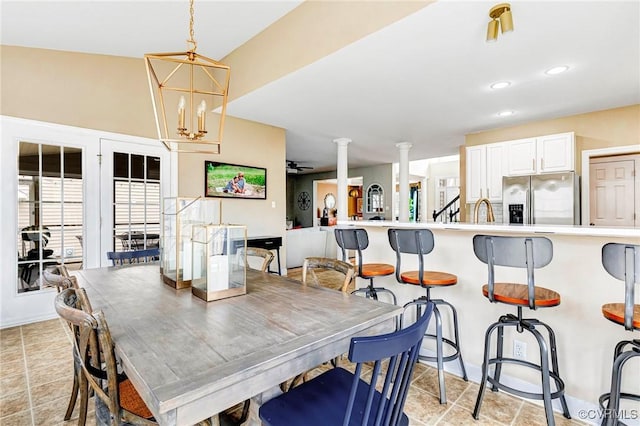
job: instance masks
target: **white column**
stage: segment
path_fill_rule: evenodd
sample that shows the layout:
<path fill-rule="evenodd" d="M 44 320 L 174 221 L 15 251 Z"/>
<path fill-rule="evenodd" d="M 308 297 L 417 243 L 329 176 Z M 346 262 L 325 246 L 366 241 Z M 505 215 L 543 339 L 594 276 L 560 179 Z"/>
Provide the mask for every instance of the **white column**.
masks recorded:
<path fill-rule="evenodd" d="M 399 222 L 409 222 L 409 158 L 408 160 L 409 149 L 413 146 L 407 142 L 403 142 L 395 144 L 399 151 Z"/>
<path fill-rule="evenodd" d="M 351 141 L 351 139 L 345 138 L 339 138 L 332 141 L 337 144 L 337 200 L 336 204 L 337 212 L 337 218 L 342 221 L 347 220 L 348 206 L 348 196 L 347 192 L 348 184 L 348 145 Z"/>

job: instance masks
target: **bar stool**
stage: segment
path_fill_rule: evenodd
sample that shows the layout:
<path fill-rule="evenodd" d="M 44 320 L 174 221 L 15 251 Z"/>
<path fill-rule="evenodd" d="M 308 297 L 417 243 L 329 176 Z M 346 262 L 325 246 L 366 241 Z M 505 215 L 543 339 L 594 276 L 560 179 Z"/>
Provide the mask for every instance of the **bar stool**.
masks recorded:
<path fill-rule="evenodd" d="M 609 243 L 602 247 L 602 262 L 605 269 L 610 275 L 617 279 L 625 282 L 625 303 L 609 303 L 602 306 L 603 316 L 616 324 L 624 326 L 627 331 L 640 330 L 640 305 L 634 305 L 634 285 L 640 283 L 640 245 Z M 640 395 L 622 392 L 621 387 L 622 370 L 627 361 L 632 358 L 640 356 L 640 339 L 622 340 L 615 346 L 610 392 L 603 394 L 599 399 L 600 408 L 605 408 L 602 425 L 611 426 L 618 424 L 623 425 L 617 418 L 620 408 L 620 399 L 640 401 Z"/>
<path fill-rule="evenodd" d="M 436 334 L 425 333 L 425 337 L 436 340 L 436 357 L 419 355 L 419 359 L 427 361 L 433 361 L 437 362 L 440 397 L 440 404 L 446 404 L 446 395 L 443 363 L 459 359 L 464 381 L 468 380 L 460 348 L 457 315 L 455 307 L 444 299 L 432 299 L 430 293 L 432 288 L 451 286 L 457 284 L 457 276 L 446 272 L 428 271 L 424 269 L 424 256 L 430 253 L 434 247 L 434 240 L 432 232 L 428 229 L 388 229 L 388 235 L 390 244 L 396 254 L 396 278 L 399 283 L 418 285 L 426 290 L 426 295 L 404 305 L 405 309 L 415 305 L 419 317 L 422 305 L 428 305 L 430 301 L 434 303 L 434 314 L 436 326 Z M 454 340 L 442 336 L 442 320 L 439 308 L 445 306 L 451 309 L 454 327 Z M 415 271 L 401 272 L 401 253 L 410 254 L 417 254 L 419 269 Z M 443 356 L 443 343 L 448 345 L 455 351 L 451 355 Z"/>
<path fill-rule="evenodd" d="M 473 415 L 474 419 L 478 419 L 487 380 L 491 384 L 493 391 L 503 390 L 509 393 L 525 398 L 543 400 L 547 423 L 551 426 L 555 425 L 551 400 L 559 397 L 565 418 L 571 418 L 564 394 L 564 383 L 559 374 L 555 333 L 550 326 L 536 319 L 525 319 L 522 315 L 523 306 L 534 310 L 540 307 L 554 307 L 560 304 L 560 295 L 552 290 L 536 286 L 534 279 L 534 269 L 542 268 L 551 262 L 553 255 L 552 241 L 544 237 L 516 237 L 477 235 L 473 238 L 474 252 L 478 259 L 488 265 L 488 283 L 482 287 L 483 295 L 493 303 L 503 303 L 517 306 L 517 315 L 507 314 L 500 317 L 499 321 L 492 324 L 486 331 L 482 379 Z M 525 331 L 530 332 L 538 342 L 541 361 L 540 365 L 528 361 L 503 356 L 503 339 L 505 327 L 515 327 L 518 333 Z M 517 364 L 538 370 L 541 374 L 542 393 L 525 392 L 499 383 L 503 363 Z M 522 268 L 527 270 L 527 284 L 507 283 L 495 283 L 494 266 Z M 497 330 L 496 358 L 490 358 L 491 335 Z M 548 331 L 549 343 L 548 345 L 541 333 L 535 328 L 540 325 Z M 489 367 L 495 365 L 493 377 L 489 377 Z M 551 391 L 551 380 L 555 381 L 556 391 Z M 549 367 L 549 346 L 551 351 L 551 371 Z"/>
<path fill-rule="evenodd" d="M 368 298 L 378 300 L 378 293 L 387 293 L 391 295 L 394 304 L 397 305 L 397 299 L 394 293 L 390 290 L 383 287 L 374 287 L 373 281 L 375 277 L 392 275 L 394 273 L 394 269 L 393 265 L 381 263 L 363 263 L 362 258 L 362 251 L 368 247 L 369 243 L 367 231 L 362 228 L 338 228 L 334 231 L 337 243 L 341 249 L 342 255 L 342 261 L 348 262 L 346 250 L 356 250 L 358 263 L 356 272 L 361 278 L 369 280 L 369 286 L 355 290 L 350 294 L 356 294 L 363 293 Z"/>

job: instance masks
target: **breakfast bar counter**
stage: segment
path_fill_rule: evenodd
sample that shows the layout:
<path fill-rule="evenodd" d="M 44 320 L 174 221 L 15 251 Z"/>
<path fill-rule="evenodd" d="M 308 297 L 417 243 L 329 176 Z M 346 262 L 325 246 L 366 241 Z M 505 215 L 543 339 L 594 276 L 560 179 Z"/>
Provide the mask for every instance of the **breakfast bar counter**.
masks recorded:
<path fill-rule="evenodd" d="M 475 257 L 472 245 L 472 237 L 477 234 L 546 236 L 553 242 L 553 259 L 549 265 L 535 271 L 536 284 L 557 291 L 561 296 L 561 305 L 554 309 L 523 310 L 525 317 L 535 317 L 549 324 L 556 332 L 561 377 L 565 380 L 569 407 L 574 418 L 580 419 L 580 410 L 596 410 L 599 395 L 609 390 L 613 350 L 617 342 L 639 336 L 636 332 L 628 332 L 603 317 L 601 310 L 603 303 L 624 302 L 624 283 L 611 277 L 602 266 L 601 251 L 604 244 L 611 242 L 640 244 L 640 229 L 570 226 L 518 225 L 450 223 L 404 223 L 385 221 L 361 221 L 356 223 L 339 221 L 338 226 L 353 225 L 367 229 L 370 243 L 364 255 L 364 261 L 395 264 L 395 254 L 389 244 L 387 233 L 388 228 L 429 228 L 434 234 L 435 246 L 433 251 L 425 257 L 425 269 L 449 272 L 458 275 L 458 285 L 438 289 L 438 296 L 452 303 L 458 309 L 461 347 L 470 380 L 480 382 L 485 330 L 501 315 L 515 313 L 516 309 L 502 304 L 492 304 L 482 295 L 481 288 L 487 281 L 487 266 Z M 424 290 L 415 286 L 400 284 L 392 276 L 376 278 L 376 285 L 391 289 L 398 297 L 399 304 L 403 304 L 423 295 Z M 517 387 L 535 389 L 539 380 L 539 373 L 515 367 L 502 370 Z M 526 355 L 527 360 L 538 361 L 537 344 L 526 335 L 506 330 L 505 335 L 505 353 L 511 355 L 514 339 L 525 342 L 530 350 Z M 522 270 L 512 268 L 495 268 L 498 281 L 527 282 Z M 640 365 L 636 363 L 625 371 L 623 385 L 633 390 L 640 388 Z M 417 269 L 417 257 L 403 257 L 403 270 Z M 457 363 L 445 363 L 445 367 L 455 374 L 459 373 Z M 357 285 L 362 288 L 366 281 L 359 279 Z M 445 333 L 451 332 L 446 328 L 449 321 L 445 319 Z M 636 292 L 636 304 L 640 295 Z"/>

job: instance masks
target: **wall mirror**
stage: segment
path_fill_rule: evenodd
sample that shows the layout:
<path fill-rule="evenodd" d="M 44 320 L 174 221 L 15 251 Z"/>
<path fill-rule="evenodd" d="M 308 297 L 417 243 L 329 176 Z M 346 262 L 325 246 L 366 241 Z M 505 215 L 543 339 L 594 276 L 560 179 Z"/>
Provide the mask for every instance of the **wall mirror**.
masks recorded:
<path fill-rule="evenodd" d="M 382 213 L 384 210 L 383 206 L 384 204 L 384 192 L 382 186 L 378 184 L 372 184 L 367 188 L 366 195 L 366 207 L 368 213 Z"/>
<path fill-rule="evenodd" d="M 324 199 L 324 206 L 329 209 L 331 209 L 335 208 L 336 202 L 336 200 L 334 194 L 330 193 L 327 193 Z"/>

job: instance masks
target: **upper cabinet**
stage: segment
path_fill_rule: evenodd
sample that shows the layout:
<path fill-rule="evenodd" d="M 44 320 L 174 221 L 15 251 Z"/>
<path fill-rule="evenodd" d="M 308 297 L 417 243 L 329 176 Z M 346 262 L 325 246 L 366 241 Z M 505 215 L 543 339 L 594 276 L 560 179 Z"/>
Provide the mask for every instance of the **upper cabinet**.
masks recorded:
<path fill-rule="evenodd" d="M 466 147 L 466 202 L 474 202 L 485 197 L 494 202 L 501 202 L 502 198 L 502 178 L 505 173 L 505 159 L 506 147 L 504 143 L 496 143 L 492 144 Z"/>
<path fill-rule="evenodd" d="M 510 141 L 506 142 L 508 159 L 507 164 L 507 175 L 511 176 L 543 173 L 552 172 L 571 171 L 575 170 L 575 140 L 573 132 Z"/>

